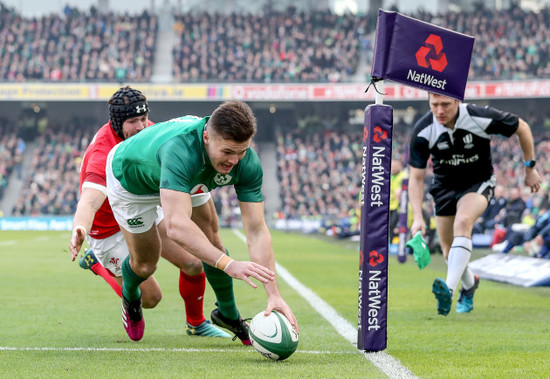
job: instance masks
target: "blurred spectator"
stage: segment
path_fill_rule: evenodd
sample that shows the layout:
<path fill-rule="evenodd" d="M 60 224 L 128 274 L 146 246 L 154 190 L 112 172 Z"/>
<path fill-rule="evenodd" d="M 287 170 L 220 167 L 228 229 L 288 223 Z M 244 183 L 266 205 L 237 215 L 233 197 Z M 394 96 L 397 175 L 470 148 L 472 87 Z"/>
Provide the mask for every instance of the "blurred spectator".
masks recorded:
<path fill-rule="evenodd" d="M 8 179 L 14 168 L 16 161 L 18 141 L 16 132 L 16 128 L 14 128 L 10 122 L 4 119 L 0 119 L 0 197 L 1 199 L 8 184 Z"/>
<path fill-rule="evenodd" d="M 508 199 L 505 207 L 498 214 L 494 222 L 501 225 L 506 228 L 510 227 L 514 224 L 521 223 L 523 214 L 526 207 L 525 202 L 521 196 L 521 193 L 518 187 L 513 187 L 509 189 Z"/>
<path fill-rule="evenodd" d="M 473 233 L 483 233 L 487 230 L 491 230 L 495 228 L 495 224 L 497 221 L 497 217 L 501 211 L 506 207 L 507 201 L 504 195 L 505 191 L 503 185 L 495 185 L 494 196 L 491 200 L 487 208 L 478 221 L 474 225 Z"/>
<path fill-rule="evenodd" d="M 501 243 L 493 246 L 493 251 L 499 251 L 503 253 L 507 253 L 517 246 L 522 246 L 525 252 L 532 256 L 541 258 L 550 259 L 550 212 L 546 209 L 542 209 L 537 216 L 536 222 L 527 229 L 511 230 L 506 236 L 505 240 Z"/>
<path fill-rule="evenodd" d="M 392 244 L 395 236 L 399 236 L 399 227 L 398 223 L 399 221 L 400 199 L 404 172 L 403 169 L 403 164 L 399 158 L 393 158 L 391 162 L 390 185 L 389 216 L 389 239 Z"/>

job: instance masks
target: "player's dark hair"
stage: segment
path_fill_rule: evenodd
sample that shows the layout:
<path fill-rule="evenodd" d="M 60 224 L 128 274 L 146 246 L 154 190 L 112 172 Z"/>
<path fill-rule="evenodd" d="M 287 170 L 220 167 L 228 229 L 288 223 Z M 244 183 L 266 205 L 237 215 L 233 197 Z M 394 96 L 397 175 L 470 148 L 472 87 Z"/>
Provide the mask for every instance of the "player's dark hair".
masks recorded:
<path fill-rule="evenodd" d="M 247 141 L 254 136 L 257 128 L 256 119 L 251 109 L 246 103 L 239 101 L 228 101 L 219 106 L 212 114 L 208 122 L 208 127 L 213 129 L 215 133 L 219 134 L 222 138 L 232 140 L 239 143 Z"/>
<path fill-rule="evenodd" d="M 140 91 L 127 86 L 126 87 L 120 88 L 111 98 L 108 102 L 109 106 L 110 118 L 112 129 L 123 139 L 125 139 L 123 132 L 123 123 L 128 119 L 135 117 L 141 116 L 149 112 L 148 104 L 145 96 Z"/>

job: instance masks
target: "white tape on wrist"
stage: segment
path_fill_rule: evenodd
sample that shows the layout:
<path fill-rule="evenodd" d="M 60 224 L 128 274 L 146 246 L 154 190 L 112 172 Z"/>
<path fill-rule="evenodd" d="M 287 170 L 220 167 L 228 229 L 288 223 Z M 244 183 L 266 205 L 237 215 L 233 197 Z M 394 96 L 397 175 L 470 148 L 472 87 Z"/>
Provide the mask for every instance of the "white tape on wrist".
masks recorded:
<path fill-rule="evenodd" d="M 231 259 L 227 264 L 223 270 L 225 272 L 230 265 L 233 261 L 233 259 Z"/>
<path fill-rule="evenodd" d="M 227 254 L 222 254 L 218 259 L 215 264 L 215 267 L 221 270 L 225 271 L 226 269 L 233 260 L 233 259 L 226 255 Z"/>

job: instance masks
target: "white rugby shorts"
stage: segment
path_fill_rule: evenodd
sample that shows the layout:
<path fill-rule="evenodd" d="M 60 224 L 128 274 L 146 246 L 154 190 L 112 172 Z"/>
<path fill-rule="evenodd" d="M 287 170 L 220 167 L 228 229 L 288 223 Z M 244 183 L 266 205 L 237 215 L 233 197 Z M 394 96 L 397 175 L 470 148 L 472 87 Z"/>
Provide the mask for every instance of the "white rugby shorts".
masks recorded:
<path fill-rule="evenodd" d="M 120 231 L 113 235 L 103 239 L 97 239 L 87 236 L 87 241 L 91 249 L 101 264 L 114 275 L 117 277 L 122 277 L 122 271 L 121 267 L 122 263 L 129 253 L 128 248 L 121 231 Z"/>
<path fill-rule="evenodd" d="M 106 169 L 107 196 L 115 217 L 119 225 L 129 232 L 135 234 L 143 233 L 149 230 L 159 217 L 161 221 L 163 217 L 162 211 L 158 212 L 156 208 L 160 206 L 160 195 L 136 195 L 128 192 L 114 176 L 112 170 L 112 160 L 118 145 L 116 145 L 110 152 L 107 158 Z M 192 207 L 197 207 L 206 203 L 212 197 L 208 191 L 207 193 L 191 194 Z"/>

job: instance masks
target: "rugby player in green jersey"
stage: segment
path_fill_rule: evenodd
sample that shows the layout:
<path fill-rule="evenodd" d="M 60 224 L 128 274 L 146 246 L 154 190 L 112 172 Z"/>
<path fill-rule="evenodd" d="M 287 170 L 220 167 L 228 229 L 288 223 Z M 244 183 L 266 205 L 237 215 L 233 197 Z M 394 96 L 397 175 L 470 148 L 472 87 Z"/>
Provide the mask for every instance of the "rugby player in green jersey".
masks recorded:
<path fill-rule="evenodd" d="M 143 336 L 144 326 L 139 285 L 154 273 L 161 251 L 159 235 L 155 222 L 158 206 L 162 204 L 168 237 L 204 262 L 205 273 L 217 297 L 217 307 L 211 314 L 213 323 L 232 331 L 245 344 L 250 344 L 248 337 L 248 325 L 238 312 L 233 294 L 232 278 L 242 279 L 254 288 L 258 287 L 249 278 L 254 278 L 263 283 L 268 297 L 266 315 L 273 310 L 281 311 L 296 328 L 297 320 L 279 292 L 275 273 L 275 264 L 271 236 L 265 221 L 263 196 L 261 192 L 263 172 L 258 156 L 249 144 L 256 131 L 256 120 L 249 106 L 239 101 L 230 101 L 219 106 L 210 117 L 185 116 L 154 125 L 117 145 L 109 154 L 106 167 L 108 199 L 128 245 L 130 254 L 122 264 L 123 281 L 122 318 L 124 327 L 132 340 L 139 340 Z M 218 232 L 218 221 L 212 201 L 195 201 L 190 197 L 225 185 L 233 185 L 239 201 L 251 262 L 233 260 L 227 254 Z"/>

